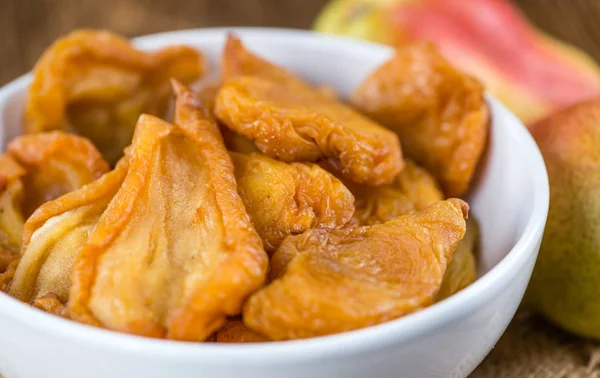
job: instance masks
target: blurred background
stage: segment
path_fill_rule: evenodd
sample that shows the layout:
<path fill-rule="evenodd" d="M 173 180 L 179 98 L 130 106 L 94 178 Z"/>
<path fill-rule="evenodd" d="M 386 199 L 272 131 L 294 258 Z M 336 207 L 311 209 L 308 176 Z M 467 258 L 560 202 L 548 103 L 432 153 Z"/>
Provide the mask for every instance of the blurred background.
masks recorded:
<path fill-rule="evenodd" d="M 177 29 L 223 26 L 264 26 L 302 28 L 311 28 L 314 18 L 328 0 L 92 0 L 0 0 L 0 32 L 2 47 L 0 55 L 0 85 L 7 82 L 30 69 L 44 49 L 59 36 L 77 28 L 105 28 L 129 36 L 133 36 Z M 513 0 L 537 26 L 548 33 L 582 48 L 598 60 L 600 60 L 600 0 Z"/>
<path fill-rule="evenodd" d="M 2 44 L 0 55 L 0 86 L 30 70 L 45 48 L 58 37 L 78 28 L 105 28 L 131 37 L 151 33 L 179 29 L 224 26 L 264 26 L 298 28 L 311 28 L 315 17 L 328 0 L 0 0 L 0 33 Z M 597 344 L 566 334 L 537 317 L 524 312 L 520 312 L 494 350 L 474 373 L 473 377 L 600 377 L 600 371 L 596 367 L 600 359 Z M 579 47 L 600 62 L 600 0 L 514 0 L 514 2 L 534 24 L 550 35 Z"/>

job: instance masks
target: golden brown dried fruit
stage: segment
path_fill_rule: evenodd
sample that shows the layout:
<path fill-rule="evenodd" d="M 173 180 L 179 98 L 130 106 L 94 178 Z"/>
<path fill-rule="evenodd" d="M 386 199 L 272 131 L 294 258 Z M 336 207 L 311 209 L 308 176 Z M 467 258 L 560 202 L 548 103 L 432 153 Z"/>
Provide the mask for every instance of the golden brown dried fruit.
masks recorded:
<path fill-rule="evenodd" d="M 153 52 L 138 51 L 124 38 L 107 31 L 81 30 L 72 33 L 58 40 L 46 50 L 35 67 L 33 80 L 27 96 L 25 115 L 25 131 L 29 133 L 59 129 L 77 133 L 92 140 L 110 163 L 115 164 L 131 140 L 135 124 L 140 114 L 146 113 L 163 116 L 166 111 L 171 93 L 169 79 L 173 77 L 188 83 L 198 78 L 204 72 L 204 61 L 200 53 L 188 46 L 172 46 Z"/>
<path fill-rule="evenodd" d="M 447 265 L 457 244 L 464 235 L 468 205 L 457 198 L 438 202 L 421 212 L 400 217 L 384 224 L 341 230 L 313 229 L 301 235 L 288 237 L 273 256 L 271 273 L 275 280 L 269 285 L 252 296 L 244 307 L 244 322 L 250 328 L 274 340 L 296 339 L 337 333 L 381 323 L 404 315 L 430 305 L 439 289 Z"/>
<path fill-rule="evenodd" d="M 240 134 L 233 131 L 224 126 L 218 125 L 224 140 L 226 148 L 232 151 L 244 153 L 258 152 L 259 151 L 256 147 L 253 141 Z M 217 94 L 221 87 L 220 81 L 214 80 L 205 84 L 196 92 L 198 97 L 208 109 L 213 110 Z"/>
<path fill-rule="evenodd" d="M 20 178 L 27 172 L 8 154 L 4 154 L 0 156 L 0 273 L 5 272 L 11 262 L 18 258 L 22 237 L 22 230 L 24 222 L 24 217 L 21 210 L 23 202 L 23 185 Z M 4 281 L 8 280 L 7 274 L 3 279 Z"/>
<path fill-rule="evenodd" d="M 216 342 L 221 343 L 243 343 L 266 342 L 270 340 L 262 335 L 247 328 L 241 320 L 229 320 L 226 324 L 216 335 Z"/>
<path fill-rule="evenodd" d="M 268 262 L 259 237 L 253 227 L 236 190 L 233 165 L 215 123 L 196 96 L 180 84 L 176 84 L 175 126 L 148 115 L 142 116 L 136 129 L 130 154 L 130 167 L 127 177 L 77 257 L 73 272 L 73 285 L 70 292 L 69 311 L 75 320 L 133 334 L 193 341 L 203 341 L 226 322 L 226 316 L 239 314 L 243 301 L 264 283 Z"/>
<path fill-rule="evenodd" d="M 488 133 L 489 113 L 483 94 L 483 88 L 477 80 L 456 70 L 445 61 L 431 44 L 416 44 L 399 48 L 393 58 L 381 66 L 367 78 L 354 94 L 351 102 L 366 114 L 396 132 L 400 138 L 405 155 L 414 160 L 434 174 L 442 185 L 447 196 L 454 197 L 465 193 L 478 161 L 483 151 Z"/>
<path fill-rule="evenodd" d="M 104 175 L 97 180 L 81 188 L 42 205 L 34 213 L 25 223 L 22 250 L 22 256 L 9 289 L 9 293 L 16 298 L 28 303 L 52 293 L 62 303 L 67 303 L 71 282 L 72 265 L 79 250 L 86 242 L 89 235 L 110 202 L 123 182 L 128 168 L 127 161 L 124 157 L 114 170 Z"/>
<path fill-rule="evenodd" d="M 235 152 L 242 153 L 248 153 L 259 152 L 259 151 L 254 142 L 246 137 L 231 130 L 226 127 L 222 126 L 220 129 L 226 146 L 228 150 Z"/>
<path fill-rule="evenodd" d="M 466 232 L 464 237 L 457 246 L 450 263 L 443 278 L 441 287 L 436 297 L 436 302 L 445 299 L 465 288 L 475 281 L 477 275 L 475 253 L 477 247 L 479 231 L 476 221 L 471 216 L 466 223 Z"/>
<path fill-rule="evenodd" d="M 262 58 L 252 53 L 246 49 L 240 39 L 229 33 L 226 40 L 221 63 L 221 69 L 224 82 L 235 77 L 244 76 L 254 76 L 277 82 L 290 88 L 297 88 L 304 90 L 310 87 L 293 73 Z M 313 88 L 324 98 L 332 100 L 338 100 L 337 94 L 333 88 L 323 85 L 318 85 Z"/>
<path fill-rule="evenodd" d="M 233 78 L 241 76 L 253 76 L 262 78 L 279 83 L 291 89 L 297 89 L 304 90 L 309 88 L 303 81 L 294 74 L 284 68 L 265 60 L 246 49 L 241 40 L 229 33 L 223 52 L 221 64 L 222 80 L 224 83 Z M 323 93 L 325 98 L 330 95 Z"/>
<path fill-rule="evenodd" d="M 108 166 L 94 146 L 84 138 L 61 132 L 51 132 L 18 137 L 9 144 L 7 153 L 0 155 L 0 273 L 5 271 L 9 263 L 18 257 L 21 248 L 23 224 L 35 209 L 44 203 L 71 191 L 75 190 L 97 178 L 108 170 Z"/>
<path fill-rule="evenodd" d="M 347 184 L 355 199 L 355 205 L 356 209 L 353 218 L 359 225 L 370 225 L 387 222 L 399 216 L 423 210 L 434 203 L 444 199 L 443 195 L 433 177 L 424 169 L 409 160 L 405 160 L 405 169 L 399 173 L 391 184 L 378 187 L 371 187 L 354 184 Z"/>
<path fill-rule="evenodd" d="M 87 139 L 59 131 L 20 136 L 11 142 L 8 147 L 8 152 L 27 172 L 22 178 L 24 188 L 23 211 L 25 218 L 32 214 L 34 210 L 44 203 L 57 198 L 66 193 L 73 191 L 98 178 L 109 170 L 108 165 L 93 144 Z"/>
<path fill-rule="evenodd" d="M 332 160 L 337 171 L 345 178 L 354 182 L 372 185 L 380 185 L 391 182 L 403 165 L 397 137 L 377 124 L 360 115 L 350 108 L 336 101 L 328 101 L 312 90 L 292 92 L 286 87 L 274 82 L 255 77 L 241 77 L 228 81 L 219 92 L 215 107 L 215 114 L 228 127 L 254 141 L 258 149 L 268 155 L 284 161 L 314 161 L 325 158 Z"/>
<path fill-rule="evenodd" d="M 274 251 L 287 235 L 298 234 L 315 227 L 338 228 L 346 224 L 350 219 L 354 211 L 354 197 L 338 179 L 317 165 L 309 163 L 286 163 L 275 160 L 259 153 L 243 154 L 231 152 L 231 156 L 234 163 L 238 192 L 244 202 L 245 207 L 267 251 Z"/>
<path fill-rule="evenodd" d="M 6 269 L 3 273 L 0 273 L 0 291 L 7 291 L 8 287 L 9 282 L 10 283 L 15 272 L 19 261 L 18 256 L 12 260 L 8 265 Z"/>
<path fill-rule="evenodd" d="M 400 146 L 396 135 L 378 124 L 368 119 L 323 91 L 311 87 L 289 72 L 249 53 L 238 41 L 230 39 L 226 47 L 223 63 L 224 84 L 218 94 L 214 110 L 218 119 L 233 130 L 253 140 L 259 150 L 268 155 L 284 161 L 315 161 L 321 159 L 332 159 L 334 166 L 345 179 L 369 185 L 380 185 L 391 182 L 403 166 Z"/>
<path fill-rule="evenodd" d="M 433 177 L 424 169 L 409 160 L 405 160 L 405 168 L 396 178 L 392 184 L 373 188 L 355 184 L 348 187 L 356 199 L 355 204 L 356 210 L 352 219 L 359 225 L 370 225 L 382 223 L 392 220 L 402 215 L 424 210 L 435 202 L 443 200 L 443 195 Z M 444 299 L 470 285 L 476 279 L 476 262 L 474 253 L 478 231 L 476 222 L 471 217 L 466 221 L 467 227 L 464 238 L 459 242 L 445 273 L 440 290 L 436 297 L 437 301 Z"/>
<path fill-rule="evenodd" d="M 51 293 L 41 297 L 35 299 L 32 304 L 35 307 L 45 312 L 68 319 L 70 319 L 68 309 L 60 299 L 55 294 Z"/>

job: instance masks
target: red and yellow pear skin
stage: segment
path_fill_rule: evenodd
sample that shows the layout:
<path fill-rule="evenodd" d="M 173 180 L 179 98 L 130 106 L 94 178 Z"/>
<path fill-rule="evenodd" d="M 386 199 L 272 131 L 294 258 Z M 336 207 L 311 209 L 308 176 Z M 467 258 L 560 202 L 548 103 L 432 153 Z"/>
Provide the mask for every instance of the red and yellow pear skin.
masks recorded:
<path fill-rule="evenodd" d="M 524 15 L 509 0 L 333 0 L 323 9 L 314 26 L 317 31 L 347 35 L 393 45 L 425 40 L 433 42 L 442 54 L 455 66 L 480 79 L 492 94 L 511 109 L 525 124 L 530 124 L 560 109 L 600 95 L 600 67 L 588 56 L 574 47 L 547 36 L 530 24 Z"/>

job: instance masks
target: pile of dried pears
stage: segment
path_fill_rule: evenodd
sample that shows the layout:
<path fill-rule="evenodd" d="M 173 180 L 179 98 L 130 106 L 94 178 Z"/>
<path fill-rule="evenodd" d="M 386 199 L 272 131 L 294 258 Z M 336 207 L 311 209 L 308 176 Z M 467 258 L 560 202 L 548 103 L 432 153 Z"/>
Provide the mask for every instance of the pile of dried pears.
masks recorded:
<path fill-rule="evenodd" d="M 105 31 L 77 31 L 55 42 L 36 64 L 24 114 L 24 135 L 13 140 L 0 160 L 0 286 L 9 294 L 44 311 L 85 324 L 143 336 L 191 341 L 256 342 L 307 338 L 352 330 L 391 320 L 423 308 L 462 289 L 475 279 L 476 224 L 466 222 L 469 205 L 457 198 L 465 194 L 486 142 L 489 119 L 480 83 L 454 69 L 428 44 L 401 46 L 393 58 L 369 75 L 346 104 L 330 89 L 309 84 L 292 73 L 251 53 L 235 36 L 229 35 L 222 55 L 220 81 L 190 89 L 187 85 L 202 78 L 208 70 L 201 52 L 187 46 L 172 46 L 151 53 L 136 50 L 126 39 Z M 167 115 L 172 96 L 175 100 L 173 116 Z"/>

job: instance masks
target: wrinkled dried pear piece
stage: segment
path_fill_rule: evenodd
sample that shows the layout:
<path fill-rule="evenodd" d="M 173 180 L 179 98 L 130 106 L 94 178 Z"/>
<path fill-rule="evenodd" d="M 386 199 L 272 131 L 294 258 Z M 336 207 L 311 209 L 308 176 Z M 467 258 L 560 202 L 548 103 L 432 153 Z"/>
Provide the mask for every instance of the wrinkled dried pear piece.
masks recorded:
<path fill-rule="evenodd" d="M 233 165 L 215 123 L 196 96 L 180 84 L 176 84 L 176 101 L 175 126 L 149 115 L 143 115 L 138 122 L 131 149 L 129 174 L 75 260 L 69 306 L 71 317 L 78 321 L 118 331 L 140 335 L 192 341 L 203 341 L 225 324 L 226 317 L 239 314 L 246 298 L 264 284 L 268 261 L 260 239 L 253 227 L 236 190 Z"/>
<path fill-rule="evenodd" d="M 16 298 L 29 303 L 48 295 L 53 295 L 63 304 L 67 304 L 71 281 L 70 276 L 74 260 L 81 247 L 86 243 L 89 235 L 121 185 L 126 175 L 128 166 L 126 158 L 123 158 L 114 170 L 104 175 L 97 180 L 77 190 L 42 205 L 25 223 L 22 255 L 8 293 Z"/>
<path fill-rule="evenodd" d="M 330 158 L 334 167 L 345 179 L 369 185 L 379 185 L 390 183 L 403 166 L 400 144 L 396 135 L 323 91 L 309 86 L 289 72 L 264 61 L 247 51 L 239 41 L 232 43 L 238 47 L 231 48 L 231 38 L 226 47 L 223 60 L 224 83 L 217 95 L 214 111 L 217 118 L 232 130 L 254 141 L 258 149 L 267 155 L 287 162 L 298 161 L 313 161 Z"/>
<path fill-rule="evenodd" d="M 12 280 L 17 267 L 19 261 L 18 256 L 13 256 L 13 258 L 2 273 L 0 273 L 0 291 L 4 291 L 4 292 L 8 291 L 8 286 Z"/>
<path fill-rule="evenodd" d="M 44 203 L 79 188 L 99 177 L 108 170 L 108 166 L 100 154 L 90 142 L 84 138 L 62 132 L 57 131 L 17 137 L 9 144 L 7 153 L 0 155 L 0 274 L 6 270 L 9 263 L 18 257 L 23 237 L 23 224 L 35 209 Z M 10 278 L 5 274 L 4 282 Z"/>
<path fill-rule="evenodd" d="M 250 139 L 227 128 L 223 126 L 219 128 L 223 137 L 225 145 L 227 149 L 234 152 L 243 153 L 247 153 L 260 152 L 253 141 Z"/>
<path fill-rule="evenodd" d="M 391 184 L 377 187 L 371 187 L 354 184 L 346 184 L 355 198 L 356 211 L 352 217 L 358 225 L 370 225 L 387 222 L 399 216 L 423 210 L 433 203 L 445 199 L 435 180 L 427 171 L 409 160 L 405 160 L 405 169 L 397 175 Z"/>
<path fill-rule="evenodd" d="M 312 229 L 300 235 L 286 238 L 272 259 L 271 274 L 274 279 L 270 284 L 253 295 L 245 305 L 243 314 L 244 322 L 249 328 L 275 340 L 281 340 L 312 337 L 342 332 L 365 327 L 397 318 L 430 305 L 439 289 L 447 265 L 458 243 L 464 235 L 468 205 L 457 198 L 438 202 L 421 212 L 402 216 L 385 224 L 340 230 Z"/>
<path fill-rule="evenodd" d="M 222 125 L 218 125 L 224 140 L 226 148 L 231 151 L 244 153 L 259 152 L 253 141 L 244 136 L 233 131 Z M 214 108 L 215 101 L 218 91 L 220 90 L 221 84 L 220 80 L 213 80 L 203 84 L 196 92 L 198 97 L 202 102 L 206 108 L 210 109 L 211 113 Z"/>
<path fill-rule="evenodd" d="M 262 335 L 251 330 L 245 326 L 241 320 L 229 320 L 222 329 L 217 332 L 215 341 L 219 343 L 245 343 L 266 342 L 270 340 Z"/>
<path fill-rule="evenodd" d="M 109 170 L 108 165 L 93 144 L 87 139 L 59 131 L 20 136 L 11 142 L 8 147 L 8 153 L 28 172 L 21 178 L 24 186 L 23 211 L 25 218 L 32 214 L 34 210 L 44 203 L 57 198 L 66 193 L 76 190 L 98 178 Z"/>
<path fill-rule="evenodd" d="M 260 77 L 280 83 L 288 87 L 293 88 L 297 87 L 303 90 L 307 88 L 307 84 L 293 73 L 284 68 L 265 60 L 246 49 L 240 39 L 229 33 L 226 40 L 221 63 L 222 81 L 224 82 L 235 77 L 244 76 L 255 76 Z M 338 100 L 339 98 L 334 88 L 324 85 L 316 85 L 312 87 L 324 98 L 331 100 Z"/>
<path fill-rule="evenodd" d="M 238 190 L 254 226 L 261 237 L 266 251 L 274 251 L 287 235 L 299 234 L 314 227 L 340 228 L 350 220 L 354 211 L 354 197 L 338 179 L 317 165 L 309 163 L 286 163 L 275 160 L 259 153 L 243 154 L 231 152 L 231 156 L 234 163 Z"/>
<path fill-rule="evenodd" d="M 447 298 L 465 288 L 475 281 L 477 274 L 475 253 L 477 249 L 479 230 L 478 226 L 474 218 L 470 217 L 467 221 L 467 226 L 465 236 L 458 245 L 449 264 L 443 279 L 441 287 L 436 297 L 436 301 L 440 301 Z"/>
<path fill-rule="evenodd" d="M 59 299 L 57 295 L 51 293 L 41 297 L 35 299 L 32 304 L 34 307 L 46 312 L 66 319 L 70 319 L 68 309 L 63 302 Z"/>
<path fill-rule="evenodd" d="M 20 178 L 27 172 L 14 159 L 7 154 L 4 154 L 0 156 L 0 273 L 5 272 L 11 262 L 18 258 L 22 239 L 22 229 L 25 220 L 21 209 L 23 201 L 23 185 Z M 8 275 L 2 279 L 8 280 Z"/>
<path fill-rule="evenodd" d="M 247 49 L 240 39 L 229 33 L 224 48 L 221 63 L 221 71 L 223 84 L 231 79 L 242 76 L 253 76 L 262 78 L 279 83 L 287 87 L 291 90 L 300 90 L 304 91 L 311 88 L 293 73 L 256 55 Z M 335 98 L 331 90 L 322 87 L 317 89 L 324 98 Z"/>
<path fill-rule="evenodd" d="M 485 146 L 489 123 L 489 111 L 484 96 L 484 90 L 481 84 L 475 79 L 454 69 L 436 50 L 431 44 L 417 44 L 400 47 L 395 56 L 372 73 L 355 92 L 352 99 L 353 105 L 378 122 L 396 132 L 400 138 L 405 155 L 432 172 L 439 181 L 448 197 L 460 196 L 467 191 L 471 178 Z"/>
<path fill-rule="evenodd" d="M 137 51 L 127 39 L 108 31 L 80 30 L 72 33 L 58 40 L 47 49 L 34 68 L 33 81 L 27 95 L 25 114 L 25 132 L 32 133 L 57 129 L 76 133 L 89 138 L 112 165 L 122 156 L 124 148 L 130 144 L 136 122 L 140 114 L 145 113 L 163 116 L 167 110 L 171 93 L 169 78 L 175 78 L 185 82 L 190 82 L 200 77 L 206 69 L 202 55 L 193 48 L 185 46 L 171 46 L 152 52 Z"/>

